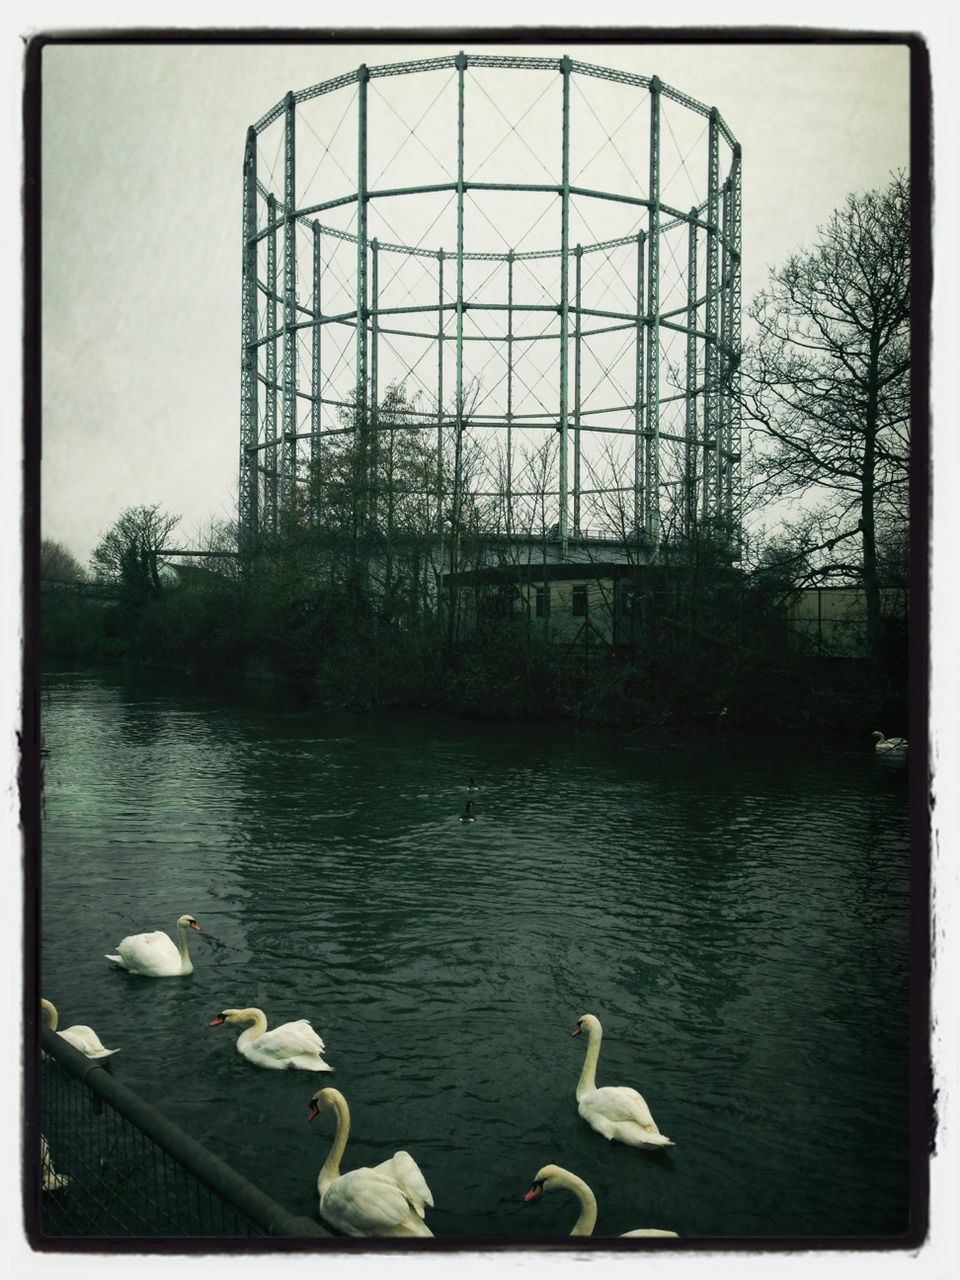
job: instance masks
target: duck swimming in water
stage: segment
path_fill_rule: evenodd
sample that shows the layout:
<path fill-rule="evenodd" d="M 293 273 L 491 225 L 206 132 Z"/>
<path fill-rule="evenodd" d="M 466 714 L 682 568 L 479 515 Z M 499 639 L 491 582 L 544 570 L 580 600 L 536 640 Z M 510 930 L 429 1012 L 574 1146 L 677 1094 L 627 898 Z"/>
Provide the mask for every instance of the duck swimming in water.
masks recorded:
<path fill-rule="evenodd" d="M 459 821 L 463 823 L 472 822 L 476 821 L 476 816 L 472 813 L 473 801 L 469 799 L 466 803 L 464 812 L 459 816 Z"/>
<path fill-rule="evenodd" d="M 479 787 L 476 783 L 474 777 L 471 776 L 468 780 L 467 790 L 474 792 L 479 791 Z"/>

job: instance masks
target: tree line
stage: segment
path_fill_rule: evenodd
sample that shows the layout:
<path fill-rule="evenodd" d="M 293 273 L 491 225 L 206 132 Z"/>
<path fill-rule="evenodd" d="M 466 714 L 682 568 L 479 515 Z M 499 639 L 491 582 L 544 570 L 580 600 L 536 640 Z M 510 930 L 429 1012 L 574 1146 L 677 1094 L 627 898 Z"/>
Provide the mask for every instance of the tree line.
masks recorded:
<path fill-rule="evenodd" d="M 115 585 L 115 608 L 101 612 L 100 655 L 249 670 L 306 680 L 349 701 L 447 700 L 505 714 L 577 713 L 605 703 L 582 671 L 518 614 L 510 574 L 494 575 L 465 602 L 456 579 L 464 570 L 531 566 L 551 538 L 546 488 L 555 468 L 555 439 L 522 459 L 542 540 L 490 540 L 511 523 L 505 482 L 482 495 L 474 480 L 479 464 L 466 437 L 448 429 L 440 452 L 415 398 L 400 383 L 390 387 L 369 419 L 342 408 L 342 432 L 324 438 L 320 455 L 301 477 L 292 502 L 265 513 L 266 535 L 256 555 L 237 558 L 237 529 L 223 523 L 208 530 L 204 558 L 178 564 L 179 585 L 166 590 L 161 565 L 179 521 L 159 504 L 124 510 L 94 549 L 89 576 L 62 545 L 43 542 L 40 575 L 49 580 L 90 578 Z M 904 645 L 890 647 L 881 589 L 906 583 L 909 511 L 911 239 L 910 187 L 905 175 L 894 175 L 884 189 L 851 195 L 818 232 L 815 242 L 775 269 L 749 309 L 752 333 L 738 364 L 743 430 L 742 529 L 697 525 L 681 551 L 643 579 L 658 607 L 640 619 L 639 642 L 615 669 L 593 673 L 639 714 L 659 715 L 650 691 L 674 689 L 674 713 L 713 714 L 725 686 L 743 702 L 760 654 L 772 662 L 771 691 L 781 684 L 788 655 L 782 623 L 785 600 L 799 585 L 853 584 L 864 592 L 870 676 L 888 702 L 905 696 Z M 614 482 L 599 499 L 608 527 L 620 530 L 628 561 L 637 542 L 624 486 Z M 70 627 L 53 625 L 51 651 L 68 639 Z M 739 567 L 734 569 L 728 549 L 733 538 L 742 540 Z M 461 625 L 469 603 L 470 633 Z M 664 514 L 670 546 L 671 509 Z"/>

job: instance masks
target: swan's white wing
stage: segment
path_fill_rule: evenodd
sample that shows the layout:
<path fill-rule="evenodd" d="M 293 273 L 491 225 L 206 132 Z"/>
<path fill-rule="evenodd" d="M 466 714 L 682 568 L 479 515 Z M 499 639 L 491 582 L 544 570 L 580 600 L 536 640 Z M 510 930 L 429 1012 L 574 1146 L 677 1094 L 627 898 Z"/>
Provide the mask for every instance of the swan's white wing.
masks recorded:
<path fill-rule="evenodd" d="M 117 949 L 125 965 L 132 970 L 151 973 L 179 971 L 182 963 L 178 949 L 166 933 L 158 931 L 129 936 L 121 940 Z"/>
<path fill-rule="evenodd" d="M 657 1132 L 657 1127 L 642 1095 L 634 1089 L 624 1086 L 605 1086 L 584 1097 L 581 1105 L 587 1107 L 594 1113 L 613 1123 L 633 1122 Z"/>
<path fill-rule="evenodd" d="M 335 1226 L 355 1235 L 375 1235 L 384 1233 L 396 1228 L 410 1215 L 412 1207 L 402 1190 L 393 1179 L 381 1175 L 376 1169 L 360 1168 L 342 1175 L 329 1186 L 321 1198 L 321 1213 Z"/>
<path fill-rule="evenodd" d="M 57 1033 L 65 1040 L 88 1057 L 95 1058 L 109 1056 L 118 1051 L 105 1048 L 94 1029 L 82 1024 L 77 1024 Z"/>
<path fill-rule="evenodd" d="M 266 1054 L 279 1058 L 287 1058 L 305 1054 L 315 1056 L 325 1051 L 324 1042 L 314 1030 L 308 1020 L 305 1019 L 285 1024 L 265 1032 L 254 1041 L 257 1048 Z"/>
<path fill-rule="evenodd" d="M 425 1217 L 425 1206 L 433 1207 L 434 1203 L 432 1194 L 419 1167 L 413 1157 L 405 1151 L 397 1151 L 392 1158 L 374 1167 L 374 1172 L 380 1172 L 396 1181 L 420 1217 Z"/>

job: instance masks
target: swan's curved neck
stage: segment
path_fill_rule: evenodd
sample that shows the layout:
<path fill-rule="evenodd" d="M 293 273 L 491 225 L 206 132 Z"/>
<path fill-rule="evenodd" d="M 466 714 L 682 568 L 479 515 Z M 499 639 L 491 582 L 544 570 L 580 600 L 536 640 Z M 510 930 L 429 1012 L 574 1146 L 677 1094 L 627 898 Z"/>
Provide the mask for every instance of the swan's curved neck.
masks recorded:
<path fill-rule="evenodd" d="M 178 924 L 178 948 L 183 972 L 192 972 L 192 962 L 189 955 L 188 942 L 188 936 L 189 926 Z"/>
<path fill-rule="evenodd" d="M 45 999 L 41 999 L 40 1004 L 42 1011 L 48 1015 L 48 1024 L 51 1031 L 56 1031 L 58 1024 L 58 1013 L 54 1005 L 49 1001 Z"/>
<path fill-rule="evenodd" d="M 554 1176 L 562 1185 L 576 1196 L 580 1206 L 580 1214 L 569 1234 L 573 1236 L 590 1236 L 595 1226 L 597 1217 L 597 1204 L 595 1196 L 589 1186 L 581 1179 L 575 1175 L 565 1171 L 562 1177 Z"/>
<path fill-rule="evenodd" d="M 596 1086 L 595 1082 L 596 1070 L 602 1038 L 602 1029 L 597 1025 L 593 1025 L 588 1030 L 588 1045 L 582 1070 L 576 1092 L 577 1102 L 586 1094 L 594 1090 Z"/>
<path fill-rule="evenodd" d="M 350 1124 L 350 1117 L 348 1105 L 342 1096 L 337 1096 L 331 1101 L 337 1117 L 337 1127 L 335 1136 L 326 1160 L 318 1176 L 318 1186 L 321 1196 L 327 1187 L 340 1176 L 340 1165 L 348 1139 Z"/>
<path fill-rule="evenodd" d="M 252 1007 L 240 1011 L 233 1016 L 233 1023 L 248 1022 L 253 1024 L 243 1030 L 241 1038 L 256 1038 L 262 1035 L 267 1029 L 267 1020 L 263 1011 Z"/>

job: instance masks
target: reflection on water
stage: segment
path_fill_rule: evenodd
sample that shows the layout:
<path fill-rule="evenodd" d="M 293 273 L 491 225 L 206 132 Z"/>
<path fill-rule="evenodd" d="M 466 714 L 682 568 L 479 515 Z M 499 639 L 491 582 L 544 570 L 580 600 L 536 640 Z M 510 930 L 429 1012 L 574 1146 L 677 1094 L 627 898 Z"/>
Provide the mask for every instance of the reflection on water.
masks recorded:
<path fill-rule="evenodd" d="M 63 671 L 47 676 L 42 714 L 47 756 L 43 862 L 43 989 L 67 1023 L 88 1022 L 120 1048 L 115 1073 L 295 1212 L 315 1212 L 317 1175 L 333 1132 L 329 1117 L 306 1125 L 314 1075 L 259 1071 L 234 1052 L 235 1030 L 206 1026 L 222 1007 L 262 1006 L 272 1024 L 309 1016 L 324 1039 L 354 1121 L 344 1166 L 374 1163 L 405 1147 L 417 1158 L 434 1193 L 437 1235 L 512 1236 L 569 1232 L 577 1208 L 562 1194 L 528 1206 L 520 1199 L 540 1165 L 557 1162 L 584 1177 L 600 1200 L 599 1235 L 655 1224 L 688 1236 L 898 1234 L 907 1228 L 908 837 L 904 772 L 881 768 L 872 753 L 824 753 L 767 741 L 669 735 L 625 751 L 618 736 L 554 726 L 468 723 L 430 714 L 306 711 L 274 694 L 220 696 L 111 674 Z M 638 1087 L 676 1148 L 656 1154 L 608 1143 L 577 1117 L 574 1094 L 585 1045 L 568 1033 L 587 1010 L 605 1026 L 597 1081 Z M 113 972 L 103 957 L 126 933 L 173 928 L 180 912 L 194 913 L 204 930 L 191 938 L 194 976 L 153 982 Z M 474 824 L 459 824 L 470 774 L 480 783 Z"/>

